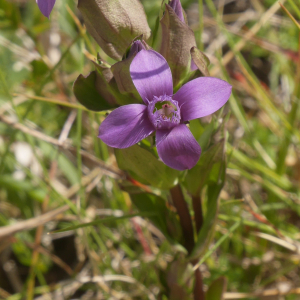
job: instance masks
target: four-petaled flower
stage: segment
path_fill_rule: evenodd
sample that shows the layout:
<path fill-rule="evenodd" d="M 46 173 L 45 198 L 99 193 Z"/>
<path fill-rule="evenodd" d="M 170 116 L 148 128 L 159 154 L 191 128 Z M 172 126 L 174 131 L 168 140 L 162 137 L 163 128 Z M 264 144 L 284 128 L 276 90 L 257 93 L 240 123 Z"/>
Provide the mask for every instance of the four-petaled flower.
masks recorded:
<path fill-rule="evenodd" d="M 179 170 L 191 169 L 197 162 L 201 153 L 201 148 L 186 125 L 187 121 L 209 115 L 221 108 L 229 99 L 231 92 L 231 85 L 220 79 L 209 77 L 201 77 L 193 80 L 185 84 L 173 95 L 173 90 L 172 75 L 169 66 L 163 56 L 152 50 L 141 50 L 135 57 L 130 66 L 130 71 L 131 77 L 136 88 L 143 100 L 144 104 L 133 104 L 122 106 L 114 110 L 101 124 L 99 130 L 99 138 L 108 145 L 115 148 L 126 148 L 132 146 L 156 131 L 156 144 L 159 157 L 164 163 L 172 168 Z"/>
<path fill-rule="evenodd" d="M 37 3 L 39 8 L 43 15 L 49 18 L 51 12 L 53 8 L 56 1 L 57 0 L 36 0 Z"/>

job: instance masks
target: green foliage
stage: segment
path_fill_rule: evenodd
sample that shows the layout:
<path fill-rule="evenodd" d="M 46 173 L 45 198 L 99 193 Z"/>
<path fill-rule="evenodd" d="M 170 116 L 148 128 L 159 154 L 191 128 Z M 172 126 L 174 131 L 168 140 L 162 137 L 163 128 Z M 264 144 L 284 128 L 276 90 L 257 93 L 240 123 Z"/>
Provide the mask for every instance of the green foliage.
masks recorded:
<path fill-rule="evenodd" d="M 90 110 L 95 111 L 107 110 L 111 107 L 109 105 L 105 100 L 98 92 L 96 88 L 97 71 L 93 71 L 88 75 L 86 77 L 81 74 L 78 77 L 74 83 L 74 84 L 73 88 L 74 94 L 79 102 L 84 106 Z"/>
<path fill-rule="evenodd" d="M 206 195 L 207 203 L 207 212 L 204 218 L 204 222 L 198 234 L 197 240 L 194 248 L 191 254 L 191 259 L 193 259 L 201 257 L 207 249 L 213 237 L 219 209 L 220 198 L 219 197 L 221 191 L 225 183 L 226 167 L 226 163 L 224 153 L 224 139 L 216 145 L 211 157 L 208 161 L 211 161 L 212 158 L 216 157 L 216 149 L 222 153 L 219 158 L 214 165 L 212 164 L 206 167 L 211 171 L 206 175 L 208 180 L 207 185 Z"/>
<path fill-rule="evenodd" d="M 156 158 L 153 154 L 137 145 L 132 146 L 132 147 L 124 149 L 115 149 L 115 153 L 119 168 L 128 172 L 137 180 L 157 188 L 164 189 L 168 189 L 175 185 L 178 181 L 178 177 L 180 172 L 171 168 L 167 166 Z"/>
<path fill-rule="evenodd" d="M 131 194 L 130 196 L 132 201 L 141 213 L 145 213 L 145 212 L 155 215 L 148 217 L 162 232 L 172 243 L 176 243 L 181 242 L 182 238 L 182 234 L 181 230 L 180 225 L 176 216 L 176 214 L 169 209 L 167 207 L 166 201 L 162 198 L 153 194 L 140 193 L 136 194 Z"/>
<path fill-rule="evenodd" d="M 116 62 L 107 56 L 86 32 L 78 27 L 68 8 L 79 18 L 76 0 L 58 0 L 50 20 L 43 17 L 37 8 L 36 1 L 26 1 L 0 1 L 0 218 L 1 230 L 6 226 L 23 225 L 18 234 L 1 238 L 0 297 L 4 299 L 30 299 L 44 295 L 55 298 L 56 293 L 65 292 L 88 273 L 101 277 L 102 282 L 77 285 L 76 296 L 100 295 L 104 298 L 152 299 L 189 298 L 192 291 L 192 283 L 187 280 L 193 273 L 194 258 L 202 264 L 204 282 L 208 287 L 205 300 L 219 300 L 228 281 L 227 292 L 253 293 L 270 289 L 275 290 L 283 283 L 290 283 L 298 289 L 299 275 L 298 257 L 291 249 L 299 241 L 299 136 L 299 102 L 298 29 L 281 10 L 276 10 L 276 1 L 247 1 L 216 7 L 214 1 L 183 0 L 190 24 L 195 32 L 198 48 L 210 57 L 209 74 L 225 79 L 233 85 L 233 94 L 223 111 L 215 113 L 211 121 L 194 120 L 188 125 L 203 151 L 198 164 L 191 170 L 184 172 L 172 170 L 159 161 L 148 139 L 130 149 L 116 150 L 116 163 L 112 150 L 97 139 L 97 129 L 102 119 L 101 114 L 83 111 L 67 105 L 74 102 L 73 83 L 79 74 L 88 74 L 95 66 L 89 61 L 99 54 L 112 65 Z M 178 258 L 186 255 L 179 217 L 167 191 L 177 183 L 181 184 L 194 223 L 190 196 L 201 196 L 204 221 L 202 228 L 195 236 L 195 247 L 187 262 Z M 96 111 L 110 109 L 117 104 L 135 103 L 141 99 L 123 94 L 117 100 L 116 83 L 110 81 L 109 93 L 116 102 L 109 106 L 95 86 L 96 75 L 102 73 L 98 69 L 85 78 L 81 75 L 75 85 L 75 95 L 83 105 Z M 161 0 L 142 0 L 155 41 L 150 46 L 158 47 L 160 31 L 158 25 L 165 9 Z M 55 217 L 40 228 L 26 229 L 26 223 L 67 203 L 72 209 Z M 26 165 L 17 155 L 14 148 L 20 141 L 29 147 L 32 153 Z M 284 5 L 298 21 L 299 11 L 295 0 L 287 0 Z M 227 113 L 227 135 L 220 142 L 218 125 Z M 198 23 L 198 8 L 202 2 L 205 12 L 212 12 Z M 291 294 L 281 296 L 288 300 L 298 300 L 298 295 Z M 70 267 L 73 274 L 68 274 L 62 262 Z M 8 277 L 9 265 L 15 277 Z M 32 254 L 41 251 L 35 262 Z M 205 25 L 201 40 L 201 24 Z M 225 146 L 227 167 L 223 154 Z M 20 281 L 22 287 L 13 287 Z M 199 76 L 198 71 L 189 76 Z M 117 163 L 124 172 L 117 170 Z M 73 294 L 64 297 L 74 298 Z M 259 298 L 248 296 L 252 300 Z"/>
<path fill-rule="evenodd" d="M 225 277 L 221 277 L 212 282 L 208 289 L 206 293 L 206 300 L 223 300 L 223 295 L 226 290 L 227 284 L 227 280 Z"/>
<path fill-rule="evenodd" d="M 195 167 L 188 171 L 185 179 L 184 183 L 188 191 L 193 195 L 199 195 L 203 187 L 210 181 L 218 182 L 218 175 L 219 177 L 218 171 L 210 176 L 208 175 L 214 170 L 218 170 L 218 166 L 215 167 L 216 164 L 223 160 L 223 156 L 225 140 L 223 139 L 214 145 L 201 155 L 199 160 Z M 197 181 L 192 179 L 197 178 Z"/>

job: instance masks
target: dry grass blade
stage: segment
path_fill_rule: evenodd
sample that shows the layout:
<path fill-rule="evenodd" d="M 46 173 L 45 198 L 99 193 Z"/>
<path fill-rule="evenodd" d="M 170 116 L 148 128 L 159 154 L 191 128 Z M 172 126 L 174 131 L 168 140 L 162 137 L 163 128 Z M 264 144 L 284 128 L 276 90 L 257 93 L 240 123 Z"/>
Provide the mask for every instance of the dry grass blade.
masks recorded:
<path fill-rule="evenodd" d="M 0 239 L 14 234 L 21 231 L 28 230 L 35 228 L 41 225 L 53 220 L 60 214 L 65 212 L 69 209 L 69 205 L 64 205 L 64 206 L 48 212 L 37 217 L 22 221 L 20 221 L 17 223 L 12 225 L 4 226 L 0 228 Z"/>
<path fill-rule="evenodd" d="M 264 290 L 263 292 L 259 293 L 232 293 L 228 292 L 224 294 L 224 299 L 230 300 L 239 299 L 246 299 L 254 297 L 266 297 L 277 296 L 282 295 L 280 296 L 296 294 L 300 294 L 300 288 L 294 288 L 296 289 L 292 289 L 286 292 L 283 292 L 278 289 L 272 289 Z"/>
<path fill-rule="evenodd" d="M 285 248 L 290 250 L 294 252 L 299 252 L 299 247 L 292 243 L 279 238 L 273 236 L 265 233 L 258 232 L 256 233 L 252 233 L 255 235 L 262 238 L 272 242 Z"/>
<path fill-rule="evenodd" d="M 278 2 L 281 7 L 288 16 L 298 28 L 300 31 L 300 25 L 296 20 L 291 14 L 285 7 L 284 5 L 279 2 Z"/>

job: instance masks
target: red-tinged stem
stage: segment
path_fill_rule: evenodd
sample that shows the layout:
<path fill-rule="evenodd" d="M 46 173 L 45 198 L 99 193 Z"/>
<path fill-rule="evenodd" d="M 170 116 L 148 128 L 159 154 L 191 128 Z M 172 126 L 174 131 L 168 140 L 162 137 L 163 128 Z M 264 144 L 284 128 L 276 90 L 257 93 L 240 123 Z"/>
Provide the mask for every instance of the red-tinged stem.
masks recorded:
<path fill-rule="evenodd" d="M 126 179 L 134 185 L 141 188 L 147 192 L 150 193 L 152 193 L 152 190 L 147 186 L 139 182 L 131 177 L 127 175 L 126 178 Z"/>
<path fill-rule="evenodd" d="M 195 278 L 194 295 L 194 300 L 205 300 L 205 294 L 203 290 L 203 286 L 202 275 L 199 269 L 199 267 L 195 272 Z"/>
<path fill-rule="evenodd" d="M 203 217 L 202 204 L 202 200 L 200 196 L 199 195 L 197 196 L 192 196 L 192 200 L 194 212 L 196 227 L 197 233 L 199 233 L 199 232 L 202 227 L 203 223 Z"/>
<path fill-rule="evenodd" d="M 194 233 L 192 221 L 189 211 L 188 206 L 184 198 L 180 185 L 175 185 L 170 191 L 172 197 L 173 203 L 176 209 L 180 219 L 180 223 L 182 228 L 185 239 L 185 246 L 189 254 L 190 254 L 195 244 L 194 239 Z M 194 290 L 193 295 L 194 293 L 194 300 L 205 300 L 205 295 L 203 289 L 203 284 L 201 272 L 200 272 L 199 267 L 195 272 L 195 283 Z M 196 197 L 193 197 L 193 205 L 195 213 L 195 217 L 197 230 L 198 232 L 202 226 L 203 222 L 201 200 L 200 196 Z M 198 261 L 194 261 L 193 264 L 195 265 Z"/>
<path fill-rule="evenodd" d="M 187 204 L 184 198 L 180 185 L 177 185 L 170 189 L 170 191 L 173 202 L 179 216 L 181 226 L 185 240 L 185 246 L 188 251 L 189 255 L 190 254 L 194 246 L 194 234 L 192 221 Z"/>

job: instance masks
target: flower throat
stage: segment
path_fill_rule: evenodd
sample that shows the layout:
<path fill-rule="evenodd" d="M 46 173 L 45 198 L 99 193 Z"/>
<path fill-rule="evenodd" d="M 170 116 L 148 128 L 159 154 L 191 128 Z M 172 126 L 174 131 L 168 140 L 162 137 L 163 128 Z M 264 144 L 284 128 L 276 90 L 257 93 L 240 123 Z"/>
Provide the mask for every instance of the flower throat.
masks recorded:
<path fill-rule="evenodd" d="M 151 121 L 155 128 L 160 129 L 168 129 L 174 127 L 180 123 L 180 109 L 177 101 L 172 99 L 172 97 L 168 96 L 159 96 L 161 97 L 156 97 L 149 103 L 148 108 L 148 114 Z"/>

